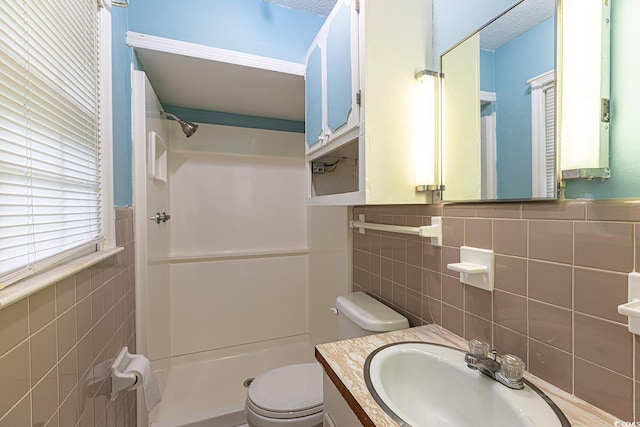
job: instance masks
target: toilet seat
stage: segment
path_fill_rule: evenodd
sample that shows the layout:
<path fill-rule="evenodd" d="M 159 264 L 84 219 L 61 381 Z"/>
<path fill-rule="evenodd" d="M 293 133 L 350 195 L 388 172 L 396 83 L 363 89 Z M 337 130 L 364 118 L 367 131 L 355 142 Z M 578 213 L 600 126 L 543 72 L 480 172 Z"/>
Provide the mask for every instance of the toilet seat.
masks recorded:
<path fill-rule="evenodd" d="M 249 409 L 258 414 L 268 418 L 279 419 L 299 418 L 323 412 L 322 378 L 322 369 L 318 362 L 299 364 L 286 366 L 266 372 L 257 377 L 251 384 L 247 396 L 247 405 Z"/>

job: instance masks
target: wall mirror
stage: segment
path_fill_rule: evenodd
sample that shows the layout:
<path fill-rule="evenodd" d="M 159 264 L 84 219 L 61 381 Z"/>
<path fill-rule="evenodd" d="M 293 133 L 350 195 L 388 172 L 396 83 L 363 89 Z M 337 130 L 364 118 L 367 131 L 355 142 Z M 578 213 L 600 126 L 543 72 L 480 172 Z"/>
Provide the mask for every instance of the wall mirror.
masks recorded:
<path fill-rule="evenodd" d="M 495 201 L 557 199 L 556 171 L 555 104 L 556 32 L 556 0 L 524 0 L 515 4 L 496 18 L 441 55 L 441 70 L 444 74 L 442 108 L 442 182 L 444 186 L 443 201 Z"/>

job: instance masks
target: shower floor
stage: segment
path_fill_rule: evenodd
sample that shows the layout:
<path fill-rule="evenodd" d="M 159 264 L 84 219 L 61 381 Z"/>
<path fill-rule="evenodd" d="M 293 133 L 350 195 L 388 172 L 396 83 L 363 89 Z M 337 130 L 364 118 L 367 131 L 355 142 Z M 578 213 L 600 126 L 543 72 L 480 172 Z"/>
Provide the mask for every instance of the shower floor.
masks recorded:
<path fill-rule="evenodd" d="M 246 379 L 254 377 L 267 370 L 294 363 L 304 363 L 314 361 L 314 348 L 307 335 L 292 337 L 190 355 L 175 357 L 163 363 L 153 363 L 153 368 L 161 385 L 162 393 L 162 402 L 150 413 L 151 427 L 232 427 L 246 424 L 246 419 L 243 409 L 246 393 L 246 389 L 243 384 Z"/>

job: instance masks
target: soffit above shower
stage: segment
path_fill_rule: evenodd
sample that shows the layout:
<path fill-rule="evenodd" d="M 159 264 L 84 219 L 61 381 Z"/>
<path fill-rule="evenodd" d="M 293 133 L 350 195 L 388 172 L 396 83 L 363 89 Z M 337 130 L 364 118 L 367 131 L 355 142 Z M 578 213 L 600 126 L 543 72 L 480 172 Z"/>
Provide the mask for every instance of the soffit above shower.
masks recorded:
<path fill-rule="evenodd" d="M 295 63 L 252 55 L 158 37 L 129 32 L 127 36 L 127 45 L 134 47 L 139 60 L 162 104 L 179 107 L 252 116 L 299 121 L 304 121 L 305 108 L 304 99 L 304 65 Z"/>

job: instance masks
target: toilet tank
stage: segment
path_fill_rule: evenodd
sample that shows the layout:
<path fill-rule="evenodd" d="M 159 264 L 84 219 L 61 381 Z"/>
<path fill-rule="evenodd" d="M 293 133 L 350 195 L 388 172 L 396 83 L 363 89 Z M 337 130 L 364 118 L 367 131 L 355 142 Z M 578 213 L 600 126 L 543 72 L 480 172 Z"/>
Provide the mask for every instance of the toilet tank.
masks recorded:
<path fill-rule="evenodd" d="M 339 339 L 347 339 L 396 330 L 408 328 L 409 324 L 406 318 L 390 308 L 366 294 L 362 292 L 357 292 L 338 297 L 336 301 L 336 306 L 338 314 L 338 333 Z"/>

